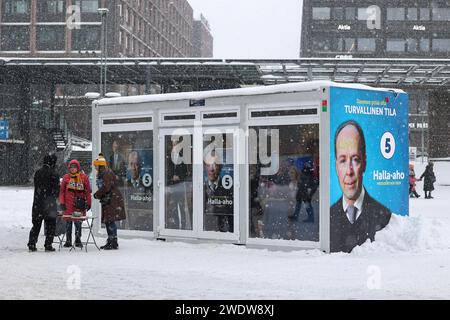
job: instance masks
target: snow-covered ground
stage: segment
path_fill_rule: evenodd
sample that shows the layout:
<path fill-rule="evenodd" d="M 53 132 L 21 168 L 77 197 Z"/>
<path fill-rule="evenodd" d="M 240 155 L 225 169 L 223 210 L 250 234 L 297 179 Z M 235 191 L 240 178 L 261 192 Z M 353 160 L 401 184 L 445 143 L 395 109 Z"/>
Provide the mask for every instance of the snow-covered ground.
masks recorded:
<path fill-rule="evenodd" d="M 350 254 L 326 254 L 316 250 L 284 252 L 217 244 L 190 244 L 178 242 L 169 243 L 138 239 L 119 240 L 121 250 L 101 252 L 92 249 L 88 252 L 70 252 L 66 249 L 52 253 L 43 252 L 43 238 L 38 239 L 39 252 L 29 253 L 26 246 L 31 220 L 30 215 L 33 191 L 29 188 L 15 187 L 0 187 L 0 297 L 10 299 L 232 299 L 450 299 L 450 162 L 436 162 L 435 167 L 437 181 L 433 199 L 410 199 L 411 217 L 394 217 L 389 226 L 377 234 L 377 241 L 357 248 Z M 416 172 L 419 176 L 423 171 L 423 165 L 417 163 Z M 418 191 L 423 195 L 422 184 L 418 183 Z"/>

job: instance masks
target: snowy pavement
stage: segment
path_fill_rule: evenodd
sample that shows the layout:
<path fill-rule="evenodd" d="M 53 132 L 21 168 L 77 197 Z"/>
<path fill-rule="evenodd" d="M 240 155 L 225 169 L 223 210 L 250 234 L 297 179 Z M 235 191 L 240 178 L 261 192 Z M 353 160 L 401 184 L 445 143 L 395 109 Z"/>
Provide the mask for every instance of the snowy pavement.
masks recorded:
<path fill-rule="evenodd" d="M 103 252 L 92 250 L 88 252 L 70 252 L 66 249 L 52 253 L 43 252 L 43 236 L 38 241 L 39 252 L 33 253 L 28 252 L 26 245 L 31 224 L 32 189 L 20 187 L 0 187 L 0 298 L 6 299 L 250 299 L 450 299 L 450 163 L 437 163 L 435 167 L 437 181 L 433 199 L 410 199 L 411 217 L 394 217 L 389 226 L 377 234 L 377 241 L 357 248 L 350 254 L 339 253 L 329 255 L 316 250 L 284 252 L 217 244 L 192 244 L 177 242 L 170 243 L 139 239 L 119 239 L 120 250 Z M 416 174 L 420 175 L 424 168 L 419 164 L 416 168 Z M 424 196 L 420 181 L 417 190 Z"/>

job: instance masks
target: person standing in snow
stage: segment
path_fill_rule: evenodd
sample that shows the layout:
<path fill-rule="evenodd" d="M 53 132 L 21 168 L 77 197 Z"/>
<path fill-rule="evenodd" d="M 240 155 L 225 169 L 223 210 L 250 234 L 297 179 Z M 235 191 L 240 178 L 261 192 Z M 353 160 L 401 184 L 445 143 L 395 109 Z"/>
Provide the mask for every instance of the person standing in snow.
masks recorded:
<path fill-rule="evenodd" d="M 120 191 L 116 185 L 118 179 L 116 175 L 108 166 L 103 154 L 100 153 L 98 157 L 93 162 L 97 172 L 96 182 L 98 189 L 94 194 L 94 198 L 99 200 L 102 206 L 101 222 L 105 224 L 108 236 L 106 244 L 100 248 L 105 250 L 118 249 L 117 231 L 117 227 L 115 222 L 126 219 L 124 200 Z"/>
<path fill-rule="evenodd" d="M 416 181 L 418 180 L 415 175 L 414 166 L 410 164 L 409 169 L 409 194 L 411 198 L 415 198 L 414 197 L 418 198 L 421 196 L 417 193 L 416 188 Z"/>
<path fill-rule="evenodd" d="M 65 174 L 61 183 L 59 197 L 61 209 L 63 212 L 63 218 L 67 221 L 66 228 L 66 241 L 63 247 L 72 247 L 72 221 L 75 225 L 75 247 L 83 247 L 81 240 L 81 222 L 80 218 L 84 217 L 91 207 L 91 189 L 88 176 L 81 171 L 80 163 L 75 159 L 70 161 L 68 167 L 69 173 Z"/>
<path fill-rule="evenodd" d="M 434 183 L 436 179 L 433 168 L 434 166 L 433 162 L 429 162 L 420 178 L 420 180 L 424 179 L 424 184 L 423 188 L 425 193 L 425 199 L 434 199 L 431 195 L 431 193 L 434 189 Z"/>
<path fill-rule="evenodd" d="M 43 160 L 43 166 L 34 174 L 34 198 L 32 210 L 32 220 L 33 226 L 30 232 L 29 237 L 28 247 L 31 252 L 37 251 L 36 245 L 43 220 L 44 220 L 46 237 L 45 242 L 45 251 L 51 252 L 56 250 L 52 246 L 55 231 L 57 210 L 57 200 L 59 189 L 59 178 L 55 170 L 57 159 L 56 155 L 52 154 L 53 155 L 46 155 Z"/>

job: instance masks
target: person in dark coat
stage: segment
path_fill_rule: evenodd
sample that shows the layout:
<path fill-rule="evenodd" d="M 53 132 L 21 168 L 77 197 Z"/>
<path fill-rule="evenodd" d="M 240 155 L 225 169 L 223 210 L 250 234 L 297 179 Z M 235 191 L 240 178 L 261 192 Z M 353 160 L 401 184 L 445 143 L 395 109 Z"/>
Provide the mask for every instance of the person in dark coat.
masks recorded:
<path fill-rule="evenodd" d="M 112 170 L 108 168 L 106 160 L 101 153 L 95 160 L 93 163 L 97 171 L 97 177 L 96 181 L 98 189 L 94 196 L 94 198 L 100 201 L 102 209 L 101 222 L 105 224 L 108 236 L 106 244 L 100 248 L 105 250 L 118 249 L 119 247 L 117 237 L 117 227 L 115 222 L 126 219 L 124 200 L 120 191 L 116 185 L 117 181 L 117 177 Z"/>
<path fill-rule="evenodd" d="M 55 166 L 58 158 L 54 155 L 46 155 L 43 160 L 43 166 L 34 174 L 34 198 L 32 210 L 32 220 L 33 226 L 30 232 L 29 237 L 28 247 L 31 252 L 37 251 L 36 245 L 40 231 L 42 223 L 44 220 L 46 234 L 45 245 L 45 251 L 56 251 L 52 246 L 55 231 L 57 211 L 57 200 L 59 192 L 59 178 L 55 170 Z"/>
<path fill-rule="evenodd" d="M 423 186 L 425 194 L 425 199 L 432 199 L 431 193 L 434 189 L 434 183 L 436 179 L 433 168 L 434 166 L 433 162 L 429 162 L 420 178 L 420 180 L 424 179 L 424 186 Z"/>
<path fill-rule="evenodd" d="M 314 214 L 312 204 L 312 198 L 316 191 L 318 186 L 314 176 L 312 167 L 309 163 L 305 163 L 303 168 L 301 174 L 298 184 L 296 199 L 297 203 L 296 204 L 295 210 L 292 216 L 288 217 L 292 219 L 297 219 L 301 209 L 301 204 L 304 203 L 307 214 L 307 218 L 303 222 L 314 223 Z"/>

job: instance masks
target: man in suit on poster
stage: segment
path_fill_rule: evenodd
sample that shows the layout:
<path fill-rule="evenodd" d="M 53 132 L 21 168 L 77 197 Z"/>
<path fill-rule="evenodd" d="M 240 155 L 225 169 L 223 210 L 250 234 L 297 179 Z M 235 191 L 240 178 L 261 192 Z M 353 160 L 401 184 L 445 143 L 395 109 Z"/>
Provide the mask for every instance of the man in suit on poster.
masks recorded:
<path fill-rule="evenodd" d="M 370 196 L 363 186 L 363 177 L 366 167 L 366 143 L 362 128 L 356 121 L 351 120 L 341 124 L 336 131 L 334 141 L 336 165 L 336 171 L 342 193 L 342 197 L 334 204 L 330 207 L 330 252 L 336 252 L 340 251 L 347 252 L 351 252 L 354 247 L 362 244 L 368 239 L 374 241 L 376 232 L 382 229 L 389 223 L 391 215 L 391 211 L 383 205 Z"/>

